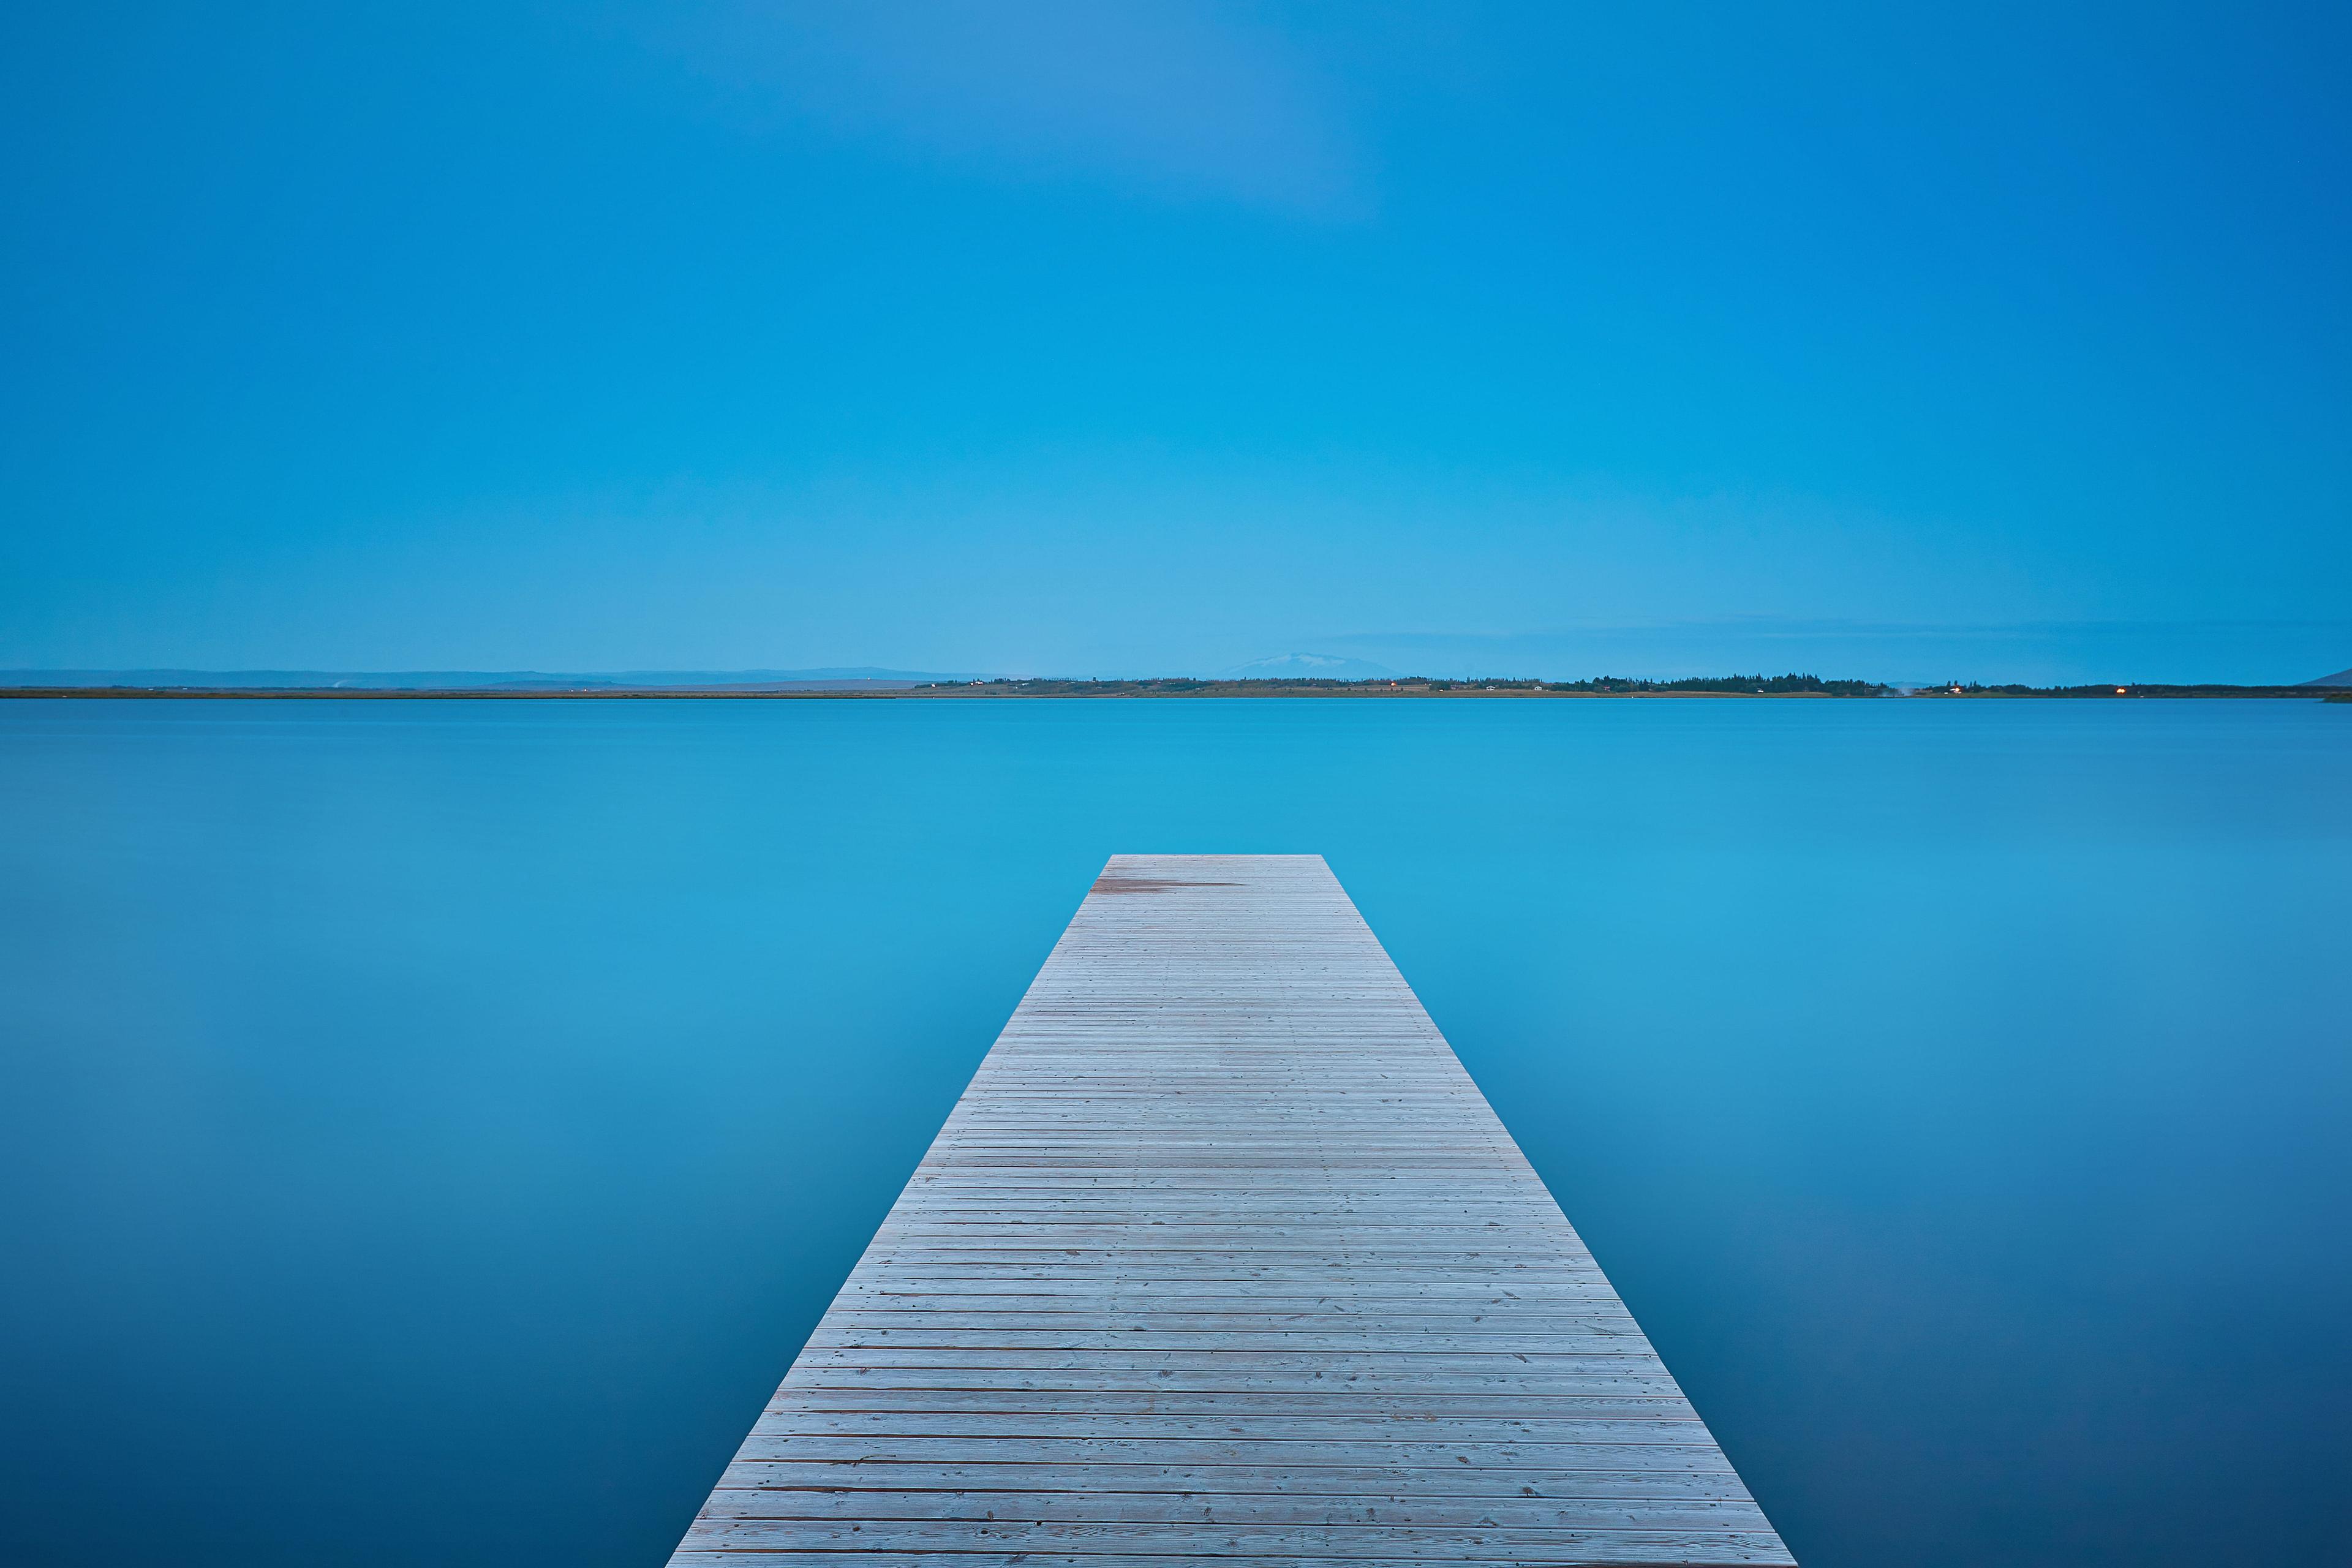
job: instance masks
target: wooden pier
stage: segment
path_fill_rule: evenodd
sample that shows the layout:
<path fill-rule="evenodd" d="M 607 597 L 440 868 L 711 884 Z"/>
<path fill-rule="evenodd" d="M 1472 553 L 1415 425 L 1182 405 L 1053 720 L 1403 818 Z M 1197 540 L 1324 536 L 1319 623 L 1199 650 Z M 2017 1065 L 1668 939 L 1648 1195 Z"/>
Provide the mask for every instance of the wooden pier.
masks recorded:
<path fill-rule="evenodd" d="M 859 1564 L 946 1563 L 961 1568 L 1199 1568 L 1200 1559 L 1389 1565 L 1791 1563 L 1792 1559 L 1582 1244 L 1319 857 L 1117 857 L 1108 866 L 671 1561 L 681 1568 L 772 1563 L 779 1553 L 851 1553 Z"/>

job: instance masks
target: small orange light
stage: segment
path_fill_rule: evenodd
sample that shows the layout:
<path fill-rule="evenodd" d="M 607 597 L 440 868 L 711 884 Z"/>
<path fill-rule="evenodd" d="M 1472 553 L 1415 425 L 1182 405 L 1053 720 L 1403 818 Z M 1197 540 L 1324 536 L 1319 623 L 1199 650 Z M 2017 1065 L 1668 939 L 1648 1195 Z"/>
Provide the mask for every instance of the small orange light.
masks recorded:
<path fill-rule="evenodd" d="M 2126 694 L 2126 689 L 2123 687 L 2117 687 L 2115 693 L 2118 695 L 2123 695 Z"/>

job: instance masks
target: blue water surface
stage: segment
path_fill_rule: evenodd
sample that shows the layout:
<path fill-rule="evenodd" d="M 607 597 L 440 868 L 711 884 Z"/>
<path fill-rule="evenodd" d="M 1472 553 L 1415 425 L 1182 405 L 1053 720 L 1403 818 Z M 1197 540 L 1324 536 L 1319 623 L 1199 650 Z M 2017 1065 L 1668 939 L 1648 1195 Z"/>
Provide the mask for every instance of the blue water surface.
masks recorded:
<path fill-rule="evenodd" d="M 2268 701 L 1190 701 L 9 702 L 0 712 L 0 1561 L 20 1565 L 658 1565 L 848 1268 L 1106 857 L 1118 850 L 1324 853 L 1597 1255 L 1801 1560 L 1813 1568 L 2337 1561 L 2352 1445 L 2352 708 Z"/>

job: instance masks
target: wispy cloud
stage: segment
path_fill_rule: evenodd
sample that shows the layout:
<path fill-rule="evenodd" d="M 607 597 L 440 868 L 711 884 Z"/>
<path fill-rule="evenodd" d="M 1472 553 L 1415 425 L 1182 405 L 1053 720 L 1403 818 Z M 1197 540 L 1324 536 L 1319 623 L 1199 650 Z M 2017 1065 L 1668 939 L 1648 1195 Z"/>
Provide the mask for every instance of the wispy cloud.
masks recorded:
<path fill-rule="evenodd" d="M 909 153 L 1015 177 L 1093 177 L 1179 199 L 1220 199 L 1318 218 L 1358 216 L 1369 205 L 1363 173 L 1334 95 L 1291 44 L 1271 29 L 1211 8 L 1135 0 L 1093 5 L 1081 0 L 936 0 L 888 5 L 826 3 L 729 5 L 697 33 L 691 53 L 708 74 L 783 111 L 842 133 L 894 142 Z"/>

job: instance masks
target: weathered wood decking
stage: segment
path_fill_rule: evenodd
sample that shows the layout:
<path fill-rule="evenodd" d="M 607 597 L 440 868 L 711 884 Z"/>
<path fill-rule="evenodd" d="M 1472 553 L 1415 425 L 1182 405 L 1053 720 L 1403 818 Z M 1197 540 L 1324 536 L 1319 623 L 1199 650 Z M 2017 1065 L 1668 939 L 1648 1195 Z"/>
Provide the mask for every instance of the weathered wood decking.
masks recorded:
<path fill-rule="evenodd" d="M 1207 1558 L 1359 1563 L 1788 1563 L 1791 1559 L 1592 1259 L 1319 857 L 1117 857 L 1107 868 L 672 1561 L 677 1565 L 751 1564 L 784 1553 L 845 1552 L 873 1565 L 928 1559 L 965 1568 L 1153 1568 Z"/>

